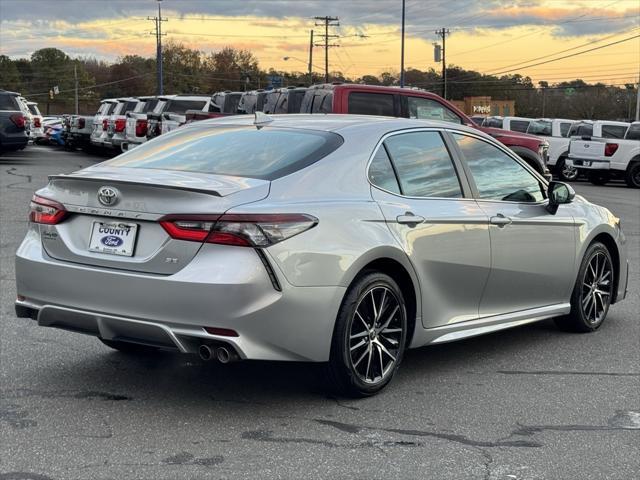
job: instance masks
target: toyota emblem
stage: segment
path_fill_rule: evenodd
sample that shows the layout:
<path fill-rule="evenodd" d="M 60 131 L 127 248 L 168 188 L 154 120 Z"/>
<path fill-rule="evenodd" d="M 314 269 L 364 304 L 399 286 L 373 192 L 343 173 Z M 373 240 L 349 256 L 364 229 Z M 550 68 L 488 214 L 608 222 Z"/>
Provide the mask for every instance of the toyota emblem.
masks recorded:
<path fill-rule="evenodd" d="M 102 205 L 110 207 L 114 205 L 118 202 L 119 198 L 119 192 L 113 187 L 107 186 L 103 186 L 99 188 L 97 196 L 99 201 Z"/>

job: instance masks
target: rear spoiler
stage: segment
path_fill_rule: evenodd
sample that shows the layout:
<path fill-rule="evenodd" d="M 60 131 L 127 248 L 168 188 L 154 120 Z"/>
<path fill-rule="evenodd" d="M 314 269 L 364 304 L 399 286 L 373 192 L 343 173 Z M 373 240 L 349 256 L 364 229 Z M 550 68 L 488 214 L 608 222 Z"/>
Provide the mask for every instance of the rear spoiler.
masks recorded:
<path fill-rule="evenodd" d="M 170 185 L 152 182 L 134 182 L 127 180 L 118 179 L 117 181 L 126 183 L 131 185 L 159 187 L 167 189 L 188 191 L 206 194 L 218 197 L 221 197 L 220 193 L 214 190 L 200 189 L 186 186 Z M 60 174 L 56 175 L 47 176 L 49 181 L 56 180 L 77 180 L 104 183 L 114 182 L 114 178 L 102 177 L 82 177 L 66 174 Z"/>

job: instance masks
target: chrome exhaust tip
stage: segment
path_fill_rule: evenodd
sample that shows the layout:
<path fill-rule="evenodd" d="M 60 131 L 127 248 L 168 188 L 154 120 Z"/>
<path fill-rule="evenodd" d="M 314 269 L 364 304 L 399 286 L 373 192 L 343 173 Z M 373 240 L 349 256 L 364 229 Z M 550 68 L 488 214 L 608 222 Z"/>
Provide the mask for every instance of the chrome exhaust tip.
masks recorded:
<path fill-rule="evenodd" d="M 208 361 L 213 359 L 214 357 L 214 351 L 207 345 L 201 344 L 198 349 L 198 353 L 200 357 L 203 361 Z"/>
<path fill-rule="evenodd" d="M 237 355 L 226 347 L 219 347 L 216 351 L 216 356 L 219 362 L 225 364 L 229 363 L 237 359 Z"/>

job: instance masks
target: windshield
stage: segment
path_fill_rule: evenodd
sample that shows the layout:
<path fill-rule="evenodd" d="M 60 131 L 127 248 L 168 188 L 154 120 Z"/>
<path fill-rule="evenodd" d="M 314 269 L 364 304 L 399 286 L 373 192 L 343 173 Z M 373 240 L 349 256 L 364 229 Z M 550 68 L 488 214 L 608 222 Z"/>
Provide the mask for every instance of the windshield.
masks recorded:
<path fill-rule="evenodd" d="M 490 117 L 486 118 L 483 124 L 484 127 L 498 128 L 502 128 L 503 126 L 503 120 L 498 118 L 493 118 Z"/>
<path fill-rule="evenodd" d="M 593 132 L 593 125 L 590 123 L 574 123 L 570 129 L 568 135 L 569 137 L 576 136 L 592 136 Z"/>
<path fill-rule="evenodd" d="M 127 152 L 108 162 L 108 166 L 171 170 L 272 180 L 291 173 L 312 164 L 337 149 L 343 142 L 342 137 L 334 133 L 322 131 L 287 129 L 265 127 L 258 129 L 253 126 L 203 126 L 195 124 L 195 126 L 174 131 Z"/>
<path fill-rule="evenodd" d="M 535 120 L 530 123 L 526 133 L 542 136 L 552 136 L 552 123 L 549 121 L 539 120 Z"/>

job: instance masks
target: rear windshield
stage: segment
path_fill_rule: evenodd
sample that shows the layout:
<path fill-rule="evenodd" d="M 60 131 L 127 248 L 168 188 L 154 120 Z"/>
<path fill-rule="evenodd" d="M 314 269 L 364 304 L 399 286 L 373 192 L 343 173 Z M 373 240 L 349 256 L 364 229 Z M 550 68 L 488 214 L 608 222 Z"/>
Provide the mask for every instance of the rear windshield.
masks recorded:
<path fill-rule="evenodd" d="M 184 100 L 172 99 L 167 102 L 166 108 L 163 111 L 168 113 L 183 114 L 188 110 L 202 110 L 207 102 L 206 100 Z"/>
<path fill-rule="evenodd" d="M 13 95 L 0 94 L 0 110 L 7 110 L 16 111 L 20 110 L 15 96 Z"/>
<path fill-rule="evenodd" d="M 159 101 L 159 100 L 155 98 L 153 99 L 147 99 L 141 111 L 141 113 L 147 113 L 152 112 Z"/>
<path fill-rule="evenodd" d="M 343 142 L 342 137 L 334 133 L 322 131 L 287 129 L 272 127 L 257 128 L 253 126 L 195 126 L 176 130 L 127 152 L 108 162 L 108 166 L 171 170 L 273 180 L 296 171 L 314 163 L 338 148 Z"/>
<path fill-rule="evenodd" d="M 571 127 L 568 135 L 569 137 L 576 136 L 593 136 L 593 124 L 587 123 L 574 123 Z"/>
<path fill-rule="evenodd" d="M 526 132 L 527 133 L 540 136 L 552 136 L 552 123 L 549 121 L 537 120 L 531 122 Z"/>
<path fill-rule="evenodd" d="M 33 115 L 40 116 L 41 114 L 37 106 L 38 105 L 30 104 L 28 105 L 27 105 L 30 111 Z"/>
<path fill-rule="evenodd" d="M 626 133 L 625 139 L 632 140 L 640 140 L 640 123 L 633 123 L 629 128 Z"/>

